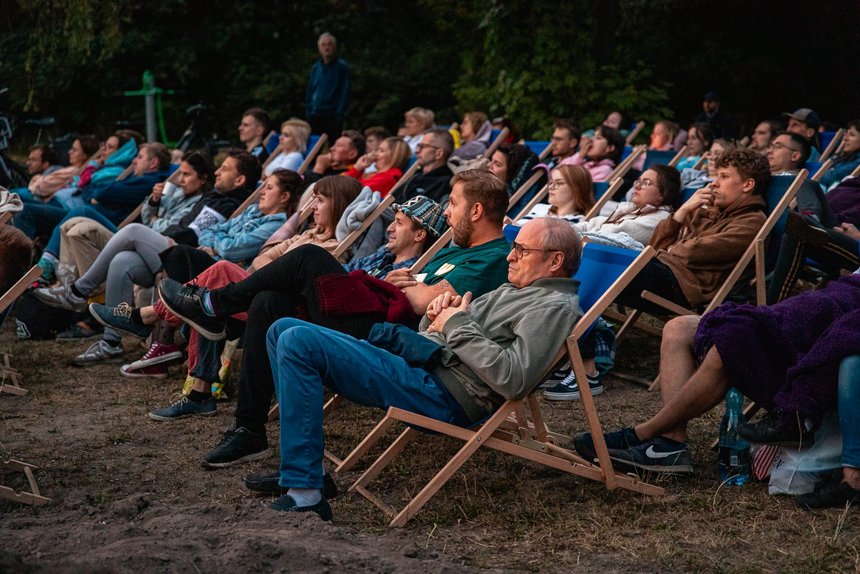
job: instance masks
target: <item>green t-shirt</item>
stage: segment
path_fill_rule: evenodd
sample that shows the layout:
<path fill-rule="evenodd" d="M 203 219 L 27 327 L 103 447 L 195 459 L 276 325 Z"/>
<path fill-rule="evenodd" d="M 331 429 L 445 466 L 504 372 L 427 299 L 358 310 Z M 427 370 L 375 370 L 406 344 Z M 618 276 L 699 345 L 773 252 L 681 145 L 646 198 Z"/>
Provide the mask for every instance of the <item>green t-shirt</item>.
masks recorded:
<path fill-rule="evenodd" d="M 444 279 L 461 295 L 471 290 L 474 298 L 496 289 L 507 280 L 508 266 L 506 259 L 510 251 L 510 244 L 502 237 L 468 249 L 453 245 L 441 250 L 428 263 L 422 272 L 425 276 L 423 282 L 428 285 L 432 285 Z"/>

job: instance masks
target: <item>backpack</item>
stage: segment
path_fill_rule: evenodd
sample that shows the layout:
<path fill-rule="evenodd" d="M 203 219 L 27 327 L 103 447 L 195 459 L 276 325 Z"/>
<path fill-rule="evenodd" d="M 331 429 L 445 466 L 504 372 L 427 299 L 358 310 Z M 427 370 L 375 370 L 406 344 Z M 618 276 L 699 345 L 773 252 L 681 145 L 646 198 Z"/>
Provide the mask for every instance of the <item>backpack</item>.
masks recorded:
<path fill-rule="evenodd" d="M 35 298 L 30 292 L 26 292 L 17 302 L 17 307 L 15 315 L 17 336 L 18 340 L 53 340 L 58 333 L 68 328 L 74 320 L 75 313 L 69 310 L 54 308 L 47 305 Z"/>

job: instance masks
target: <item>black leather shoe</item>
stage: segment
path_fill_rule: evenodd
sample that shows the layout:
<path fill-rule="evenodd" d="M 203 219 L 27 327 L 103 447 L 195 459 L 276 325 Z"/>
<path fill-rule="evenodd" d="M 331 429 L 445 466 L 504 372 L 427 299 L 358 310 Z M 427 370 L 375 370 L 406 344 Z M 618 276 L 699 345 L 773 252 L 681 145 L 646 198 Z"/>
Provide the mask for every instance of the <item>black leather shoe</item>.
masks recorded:
<path fill-rule="evenodd" d="M 796 448 L 804 448 L 812 445 L 814 441 L 814 433 L 810 430 L 806 429 L 799 414 L 794 414 L 796 422 L 788 423 L 784 421 L 792 416 L 786 417 L 776 409 L 769 412 L 758 422 L 741 424 L 738 428 L 738 434 L 746 440 L 759 444 L 775 445 Z"/>
<path fill-rule="evenodd" d="M 272 509 L 283 512 L 314 512 L 324 521 L 332 521 L 332 510 L 324 496 L 316 505 L 299 507 L 290 495 L 285 494 L 268 506 Z"/>

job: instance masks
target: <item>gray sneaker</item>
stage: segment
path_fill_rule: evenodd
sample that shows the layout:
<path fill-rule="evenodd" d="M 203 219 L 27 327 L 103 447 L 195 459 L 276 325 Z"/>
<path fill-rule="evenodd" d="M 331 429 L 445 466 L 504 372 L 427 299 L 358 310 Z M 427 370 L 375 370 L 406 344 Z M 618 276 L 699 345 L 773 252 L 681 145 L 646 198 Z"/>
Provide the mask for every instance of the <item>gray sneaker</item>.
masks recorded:
<path fill-rule="evenodd" d="M 100 323 L 105 326 L 130 334 L 141 339 L 145 339 L 150 336 L 152 332 L 152 328 L 142 324 L 136 323 L 131 320 L 131 316 L 134 308 L 124 302 L 114 307 L 109 307 L 97 303 L 93 303 L 89 305 L 90 314 Z"/>
<path fill-rule="evenodd" d="M 67 285 L 59 285 L 51 287 L 44 287 L 33 290 L 33 295 L 39 300 L 49 306 L 73 311 L 82 312 L 86 311 L 87 307 L 87 299 L 85 298 L 76 296 L 71 289 L 71 284 Z"/>
<path fill-rule="evenodd" d="M 196 415 L 201 416 L 211 416 L 217 414 L 217 405 L 214 399 L 210 398 L 199 403 L 192 401 L 187 396 L 181 396 L 180 398 L 168 406 L 150 412 L 148 416 L 153 420 L 162 421 L 169 421 L 188 416 Z"/>
<path fill-rule="evenodd" d="M 122 362 L 124 359 L 124 352 L 121 346 L 114 347 L 103 340 L 99 340 L 91 345 L 85 352 L 75 357 L 71 360 L 71 364 L 75 366 L 86 366 L 99 363 L 109 363 Z"/>

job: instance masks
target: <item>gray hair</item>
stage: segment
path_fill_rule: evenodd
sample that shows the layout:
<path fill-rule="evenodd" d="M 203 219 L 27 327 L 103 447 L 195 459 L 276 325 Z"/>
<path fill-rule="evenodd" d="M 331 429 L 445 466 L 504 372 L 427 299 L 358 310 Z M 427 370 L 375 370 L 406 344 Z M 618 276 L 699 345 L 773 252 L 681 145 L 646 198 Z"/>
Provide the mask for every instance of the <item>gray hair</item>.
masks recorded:
<path fill-rule="evenodd" d="M 426 131 L 427 134 L 431 134 L 433 143 L 441 149 L 446 160 L 452 154 L 454 147 L 453 138 L 448 130 L 444 128 L 435 127 Z"/>
<path fill-rule="evenodd" d="M 566 220 L 557 218 L 539 218 L 545 225 L 543 248 L 562 252 L 564 259 L 562 266 L 565 276 L 571 277 L 578 269 L 580 264 L 582 248 L 582 242 L 578 233 Z"/>
<path fill-rule="evenodd" d="M 317 40 L 318 46 L 322 41 L 322 40 L 326 38 L 330 38 L 333 42 L 336 48 L 337 45 L 337 41 L 335 37 L 331 33 L 327 32 L 323 32 L 318 38 L 318 42 Z"/>

